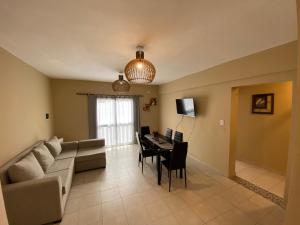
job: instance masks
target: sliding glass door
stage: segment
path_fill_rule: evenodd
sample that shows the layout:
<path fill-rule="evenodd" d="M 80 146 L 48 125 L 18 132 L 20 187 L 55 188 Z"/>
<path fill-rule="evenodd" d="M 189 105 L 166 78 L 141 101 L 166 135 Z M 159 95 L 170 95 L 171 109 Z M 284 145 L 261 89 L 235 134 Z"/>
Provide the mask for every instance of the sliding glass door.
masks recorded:
<path fill-rule="evenodd" d="M 105 138 L 106 145 L 110 146 L 117 145 L 121 145 L 130 144 L 134 143 L 134 103 L 132 98 L 97 98 L 97 134 L 98 138 Z"/>

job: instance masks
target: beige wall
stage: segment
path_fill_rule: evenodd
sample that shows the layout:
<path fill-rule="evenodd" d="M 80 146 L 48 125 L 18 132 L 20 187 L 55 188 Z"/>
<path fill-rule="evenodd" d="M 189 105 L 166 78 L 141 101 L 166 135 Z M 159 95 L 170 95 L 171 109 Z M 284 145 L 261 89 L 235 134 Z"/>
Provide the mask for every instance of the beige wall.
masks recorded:
<path fill-rule="evenodd" d="M 297 43 L 293 42 L 227 63 L 217 66 L 202 72 L 196 73 L 170 83 L 159 86 L 159 104 L 160 132 L 163 132 L 168 127 L 175 129 L 180 120 L 180 116 L 176 114 L 175 99 L 185 97 L 194 97 L 198 114 L 196 118 L 191 118 L 185 117 L 177 128 L 184 133 L 184 139 L 189 141 L 189 153 L 199 159 L 211 165 L 225 175 L 233 175 L 235 155 L 234 149 L 230 150 L 231 89 L 234 87 L 261 83 L 286 81 L 295 79 L 296 75 L 297 59 Z M 225 120 L 225 127 L 219 126 L 219 120 Z"/>
<path fill-rule="evenodd" d="M 285 224 L 288 225 L 298 225 L 300 220 L 300 178 L 299 180 L 300 174 L 300 102 L 299 104 L 300 98 L 300 70 L 298 69 L 297 76 L 297 89 L 295 97 L 295 107 L 293 111 L 294 113 L 293 121 L 292 126 L 292 147 L 289 156 L 289 163 L 288 170 L 289 174 L 288 178 L 289 182 L 288 201 L 287 209 L 285 219 L 286 217 Z M 297 0 L 297 5 L 298 27 L 298 38 L 300 35 L 300 0 Z M 300 45 L 298 45 L 298 68 L 300 67 Z"/>
<path fill-rule="evenodd" d="M 239 97 L 237 121 L 236 159 L 274 171 L 282 174 L 286 174 L 288 151 L 289 147 L 292 101 L 292 82 L 283 82 L 281 83 L 277 83 L 258 85 L 247 86 L 239 88 Z M 264 93 L 274 93 L 274 114 L 255 114 L 251 113 L 252 103 L 252 94 L 262 94 Z"/>
<path fill-rule="evenodd" d="M 55 134 L 63 137 L 67 140 L 75 140 L 88 138 L 88 113 L 87 96 L 80 96 L 75 93 L 82 92 L 108 94 L 115 94 L 112 90 L 111 83 L 86 81 L 72 80 L 64 80 L 56 79 L 52 81 L 53 99 L 54 104 Z M 151 111 L 143 111 L 142 108 L 145 103 L 149 103 L 150 97 L 157 97 L 158 87 L 153 85 L 146 86 L 144 85 L 132 85 L 130 90 L 129 95 L 144 95 L 140 100 L 140 105 L 141 125 L 149 125 L 152 130 L 158 130 L 158 107 L 156 106 L 151 107 Z"/>
<path fill-rule="evenodd" d="M 23 150 L 31 145 L 38 140 L 48 138 L 52 133 L 52 117 L 48 120 L 45 119 L 45 113 L 49 112 L 52 116 L 52 107 L 50 79 L 39 72 L 18 59 L 0 47 L 0 100 L 1 104 L 0 115 L 0 166 L 4 163 Z"/>

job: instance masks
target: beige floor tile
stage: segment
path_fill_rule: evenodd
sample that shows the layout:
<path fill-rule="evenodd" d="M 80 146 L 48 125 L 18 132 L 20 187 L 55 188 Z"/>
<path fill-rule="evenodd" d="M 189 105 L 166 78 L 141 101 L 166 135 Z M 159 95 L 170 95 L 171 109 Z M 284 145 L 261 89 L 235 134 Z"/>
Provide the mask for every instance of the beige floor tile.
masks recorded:
<path fill-rule="evenodd" d="M 258 206 L 258 205 L 253 202 L 249 200 L 240 204 L 238 208 L 245 213 L 248 217 L 252 219 L 253 221 L 258 222 L 271 211 L 267 210 L 263 207 Z"/>
<path fill-rule="evenodd" d="M 220 213 L 218 211 L 207 204 L 204 202 L 198 204 L 193 207 L 194 212 L 200 217 L 200 219 L 206 223 L 220 215 Z"/>
<path fill-rule="evenodd" d="M 187 204 L 190 206 L 192 206 L 203 201 L 203 200 L 200 195 L 199 195 L 195 192 L 191 190 L 187 190 L 189 189 L 185 190 L 182 190 L 177 192 L 176 195 L 180 198 Z"/>
<path fill-rule="evenodd" d="M 115 217 L 117 211 L 119 215 L 120 214 L 125 214 L 125 212 L 123 202 L 121 199 L 117 199 L 119 200 L 114 200 L 102 203 L 102 213 L 103 217 Z"/>
<path fill-rule="evenodd" d="M 188 207 L 187 203 L 177 196 L 175 195 L 177 194 L 171 194 L 171 195 L 164 199 L 162 200 L 165 202 L 172 212 L 177 212 L 182 209 Z"/>
<path fill-rule="evenodd" d="M 88 208 L 85 209 L 81 209 L 78 213 L 78 224 L 83 225 L 83 224 L 87 225 L 91 224 L 100 223 L 102 220 L 102 215 L 100 206 L 96 206 Z"/>
<path fill-rule="evenodd" d="M 173 214 L 177 220 L 180 225 L 200 225 L 204 224 L 204 220 L 203 222 L 200 217 L 193 211 L 192 212 L 191 208 L 185 208 Z"/>
<path fill-rule="evenodd" d="M 125 208 L 126 214 L 128 221 L 129 225 L 151 225 L 151 221 L 149 217 L 146 209 L 145 208 L 137 207 L 131 207 L 129 208 Z"/>
<path fill-rule="evenodd" d="M 245 214 L 240 210 L 236 209 L 232 209 L 227 212 L 223 214 L 219 217 L 217 218 L 217 222 L 218 220 L 220 224 L 225 225 L 255 225 L 255 221 L 253 221 Z"/>
<path fill-rule="evenodd" d="M 166 217 L 165 217 L 152 222 L 153 225 L 180 225 L 177 221 L 175 217 L 171 215 Z"/>
<path fill-rule="evenodd" d="M 256 166 L 251 165 L 247 163 L 239 161 L 236 161 L 236 175 L 264 189 L 281 197 L 285 196 L 284 195 L 285 183 L 285 177 L 280 174 L 275 173 Z"/>
<path fill-rule="evenodd" d="M 205 204 L 207 204 L 219 212 L 220 214 L 225 212 L 228 211 L 234 207 L 231 203 L 229 203 L 226 199 L 219 196 L 215 196 L 211 198 L 207 200 L 206 200 Z"/>
<path fill-rule="evenodd" d="M 165 217 L 171 214 L 171 210 L 169 208 L 166 203 L 161 200 L 158 201 L 146 204 L 144 208 L 147 210 L 148 215 L 150 219 L 154 221 L 155 220 Z"/>
<path fill-rule="evenodd" d="M 217 218 L 215 219 L 214 219 L 204 225 L 223 225 L 223 224 L 219 222 Z"/>
<path fill-rule="evenodd" d="M 168 179 L 166 171 L 164 171 L 161 187 L 157 185 L 156 170 L 156 165 L 151 163 L 151 159 L 147 161 L 144 173 L 141 173 L 141 168 L 137 166 L 137 149 L 135 145 L 112 148 L 107 151 L 107 169 L 92 170 L 81 173 L 75 175 L 69 199 L 67 203 L 64 216 L 61 225 L 186 225 L 267 225 L 279 225 L 283 224 L 285 211 L 267 200 L 224 177 L 211 168 L 188 157 L 188 188 L 184 188 L 184 180 L 175 177 L 175 172 L 172 178 L 172 191 L 168 192 Z M 284 184 L 283 177 L 270 175 L 266 170 L 260 173 L 269 176 Z M 246 164 L 241 164 L 241 172 L 246 171 Z"/>
<path fill-rule="evenodd" d="M 118 214 L 116 217 L 116 215 L 112 217 L 111 216 L 107 217 L 109 216 L 103 216 L 103 225 L 128 225 L 128 223 L 127 218 L 125 214 Z"/>
<path fill-rule="evenodd" d="M 68 214 L 65 214 L 61 222 L 62 223 L 57 223 L 57 225 L 78 225 L 78 213 L 72 213 Z"/>
<path fill-rule="evenodd" d="M 102 202 L 106 202 L 119 199 L 121 198 L 119 191 L 119 189 L 117 188 L 113 188 L 111 189 L 106 190 L 102 191 L 101 192 L 101 200 Z"/>

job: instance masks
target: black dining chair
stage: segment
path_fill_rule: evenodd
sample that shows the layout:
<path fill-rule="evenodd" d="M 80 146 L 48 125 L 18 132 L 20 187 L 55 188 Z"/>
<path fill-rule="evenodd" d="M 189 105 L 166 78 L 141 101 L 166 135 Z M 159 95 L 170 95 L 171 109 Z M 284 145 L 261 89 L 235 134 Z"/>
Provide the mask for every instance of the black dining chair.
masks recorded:
<path fill-rule="evenodd" d="M 182 142 L 183 140 L 183 133 L 178 131 L 175 131 L 174 137 L 174 141 L 178 142 Z"/>
<path fill-rule="evenodd" d="M 172 139 L 172 136 L 173 130 L 169 128 L 166 129 L 165 137 L 170 140 Z"/>
<path fill-rule="evenodd" d="M 143 137 L 147 134 L 150 134 L 150 127 L 148 126 L 142 126 L 140 129 L 140 136 L 142 140 L 146 138 Z"/>
<path fill-rule="evenodd" d="M 174 145 L 174 147 L 170 154 L 170 159 L 164 160 L 162 161 L 160 167 L 162 173 L 162 165 L 163 165 L 168 169 L 169 185 L 169 193 L 171 189 L 171 185 L 172 171 L 175 170 L 184 169 L 185 183 L 185 187 L 187 187 L 186 178 L 186 159 L 187 155 L 188 143 L 186 142 L 175 142 Z"/>
<path fill-rule="evenodd" d="M 150 142 L 146 137 L 145 139 L 145 135 L 150 134 L 150 127 L 148 126 L 142 126 L 140 129 L 140 136 L 141 144 L 145 146 L 147 148 L 155 148 L 155 146 L 153 146 L 152 142 Z M 153 155 L 152 157 L 152 164 L 153 162 Z"/>
<path fill-rule="evenodd" d="M 141 143 L 141 140 L 138 132 L 136 132 L 136 138 L 139 148 L 139 157 L 138 166 L 141 162 L 142 164 L 142 174 L 143 172 L 144 158 L 151 157 L 152 157 L 158 154 L 158 151 L 156 149 L 148 148 Z"/>

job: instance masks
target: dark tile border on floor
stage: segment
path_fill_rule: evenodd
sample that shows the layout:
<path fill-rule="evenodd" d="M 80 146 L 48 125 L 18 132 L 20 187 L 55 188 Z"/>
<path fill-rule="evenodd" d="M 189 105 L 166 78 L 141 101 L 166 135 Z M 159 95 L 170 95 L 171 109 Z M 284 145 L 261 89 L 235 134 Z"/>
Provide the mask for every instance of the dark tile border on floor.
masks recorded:
<path fill-rule="evenodd" d="M 286 203 L 284 199 L 284 198 L 278 196 L 260 187 L 259 187 L 252 183 L 237 176 L 236 176 L 231 179 L 233 180 L 239 184 L 252 191 L 269 200 L 278 205 L 282 208 L 285 209 L 286 207 Z"/>

